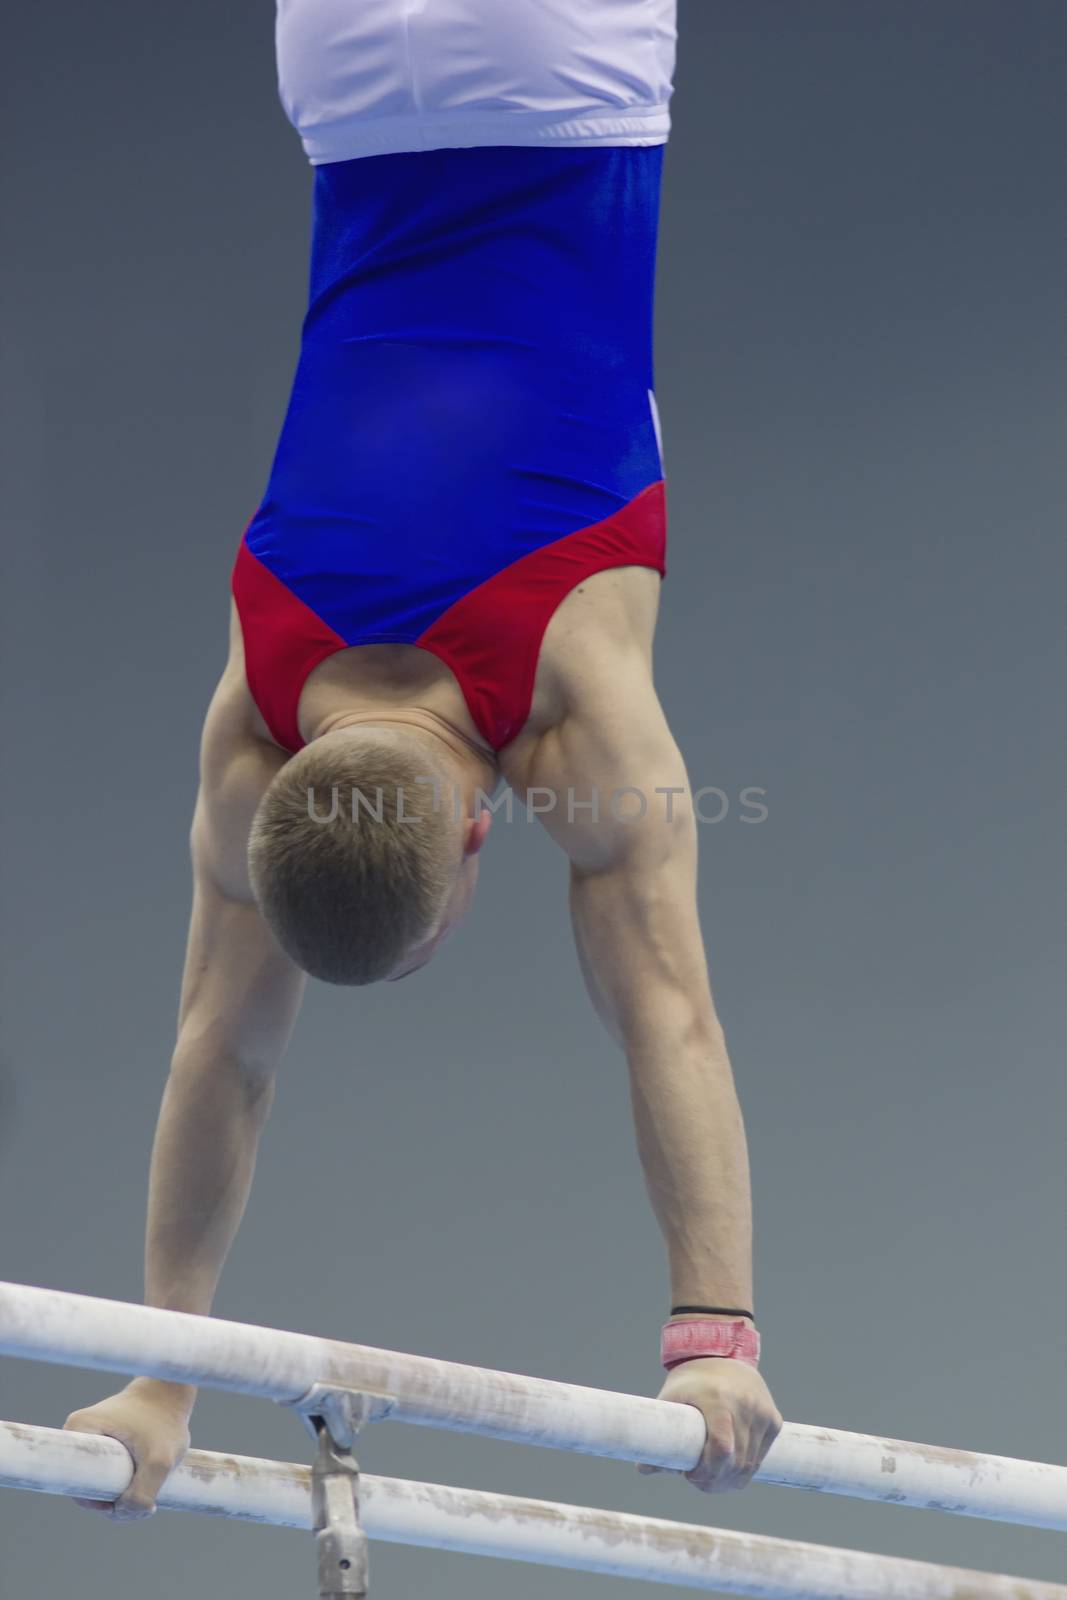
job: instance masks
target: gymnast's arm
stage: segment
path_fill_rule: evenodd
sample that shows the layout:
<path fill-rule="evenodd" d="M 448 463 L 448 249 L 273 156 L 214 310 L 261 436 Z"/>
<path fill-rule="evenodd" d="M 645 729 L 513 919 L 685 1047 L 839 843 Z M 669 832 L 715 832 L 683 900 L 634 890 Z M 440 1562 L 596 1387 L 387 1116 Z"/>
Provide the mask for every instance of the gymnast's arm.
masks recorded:
<path fill-rule="evenodd" d="M 523 787 L 542 785 L 557 801 L 540 819 L 570 858 L 570 907 L 580 966 L 595 1009 L 626 1055 L 637 1146 L 650 1199 L 667 1246 L 671 1304 L 752 1308 L 752 1237 L 750 1180 L 745 1133 L 723 1034 L 713 1003 L 697 909 L 697 840 L 687 773 L 652 684 L 648 643 L 619 641 L 583 660 L 578 692 L 556 727 L 543 737 L 523 774 Z M 703 1409 L 709 1432 L 705 1453 L 687 1477 L 705 1491 L 741 1487 L 749 1481 L 783 1423 L 759 1373 L 735 1361 L 711 1358 L 684 1363 L 669 1374 L 660 1397 L 684 1400 Z M 620 821 L 612 814 L 612 794 L 629 786 L 641 792 L 618 798 L 617 811 L 634 820 Z M 579 804 L 597 792 L 599 815 Z"/>
<path fill-rule="evenodd" d="M 193 896 L 176 1040 L 152 1151 L 145 1256 L 146 1304 L 207 1314 L 249 1195 L 259 1140 L 273 1100 L 275 1076 L 289 1040 L 303 993 L 304 975 L 279 948 L 255 905 L 248 876 L 246 852 L 251 823 L 260 798 L 286 756 L 256 734 L 237 632 L 231 639 L 231 655 L 208 710 L 201 743 L 200 784 L 191 833 Z"/>
<path fill-rule="evenodd" d="M 239 627 L 232 619 L 230 657 L 207 713 L 201 747 L 200 784 L 192 829 L 193 898 L 175 1049 L 163 1096 L 152 1153 L 145 1253 L 145 1300 L 148 1305 L 206 1314 L 248 1200 L 259 1142 L 273 1100 L 274 1080 L 300 1004 L 304 978 L 271 938 L 253 900 L 246 867 L 247 838 L 258 800 L 285 757 L 258 735 L 244 674 Z M 114 1502 L 75 1498 L 84 1507 L 116 1523 L 150 1516 L 160 1487 L 189 1447 L 189 1424 L 197 1387 L 136 1376 L 120 1392 L 70 1414 L 64 1426 L 67 1430 L 108 1435 L 124 1443 L 134 1461 L 134 1475 Z"/>

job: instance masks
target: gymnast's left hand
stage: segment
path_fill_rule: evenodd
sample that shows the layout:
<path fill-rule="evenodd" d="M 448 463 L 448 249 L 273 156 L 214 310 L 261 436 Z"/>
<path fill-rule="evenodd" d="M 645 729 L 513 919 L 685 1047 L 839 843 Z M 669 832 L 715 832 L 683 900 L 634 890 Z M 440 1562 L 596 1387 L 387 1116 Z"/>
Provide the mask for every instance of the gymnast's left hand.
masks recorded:
<path fill-rule="evenodd" d="M 684 1473 L 686 1479 L 704 1492 L 724 1492 L 747 1487 L 784 1424 L 761 1373 L 743 1362 L 723 1357 L 706 1357 L 683 1362 L 669 1372 L 657 1398 L 692 1405 L 704 1415 L 707 1435 L 702 1455 L 694 1467 Z M 643 1473 L 671 1470 L 641 1462 L 637 1469 Z"/>

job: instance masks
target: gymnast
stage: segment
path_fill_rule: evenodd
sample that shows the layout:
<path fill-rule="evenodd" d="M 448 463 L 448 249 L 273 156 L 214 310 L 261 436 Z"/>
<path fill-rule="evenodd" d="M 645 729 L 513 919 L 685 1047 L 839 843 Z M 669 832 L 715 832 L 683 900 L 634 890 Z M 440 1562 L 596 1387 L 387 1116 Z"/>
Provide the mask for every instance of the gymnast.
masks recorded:
<path fill-rule="evenodd" d="M 481 850 L 505 792 L 525 801 L 569 860 L 569 901 L 577 954 L 593 1005 L 627 1060 L 639 1158 L 668 1253 L 671 1308 L 661 1330 L 662 1399 L 699 1407 L 708 1426 L 704 1454 L 686 1478 L 705 1492 L 746 1486 L 783 1424 L 761 1373 L 753 1312 L 750 1186 L 746 1138 L 698 925 L 696 824 L 687 772 L 653 686 L 652 645 L 665 558 L 665 480 L 653 374 L 653 307 L 659 203 L 675 60 L 676 0 L 377 0 L 277 0 L 279 94 L 314 169 L 310 291 L 295 379 L 265 493 L 240 540 L 232 572 L 228 658 L 205 717 L 192 833 L 193 899 L 176 1042 L 152 1151 L 146 1242 L 146 1303 L 207 1315 L 250 1192 L 258 1145 L 307 977 L 350 986 L 410 978 L 456 930 L 473 899 Z M 196 1388 L 136 1376 L 120 1393 L 69 1415 L 65 1427 L 119 1438 L 134 1457 L 134 1478 L 116 1501 L 77 1501 L 117 1522 L 151 1515 L 160 1487 L 187 1450 Z"/>

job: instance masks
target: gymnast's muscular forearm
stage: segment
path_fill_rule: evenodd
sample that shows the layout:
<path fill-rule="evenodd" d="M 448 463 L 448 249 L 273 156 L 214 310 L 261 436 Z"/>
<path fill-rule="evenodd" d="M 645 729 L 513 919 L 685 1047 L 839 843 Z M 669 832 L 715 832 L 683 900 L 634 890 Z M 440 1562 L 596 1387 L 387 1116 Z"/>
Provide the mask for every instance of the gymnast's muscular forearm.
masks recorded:
<path fill-rule="evenodd" d="M 650 1199 L 667 1246 L 672 1303 L 752 1309 L 751 1187 L 746 1136 L 723 1032 L 710 994 L 693 887 L 692 844 L 686 839 L 678 860 L 657 864 L 655 871 L 631 870 L 625 863 L 615 871 L 572 875 L 571 905 L 580 962 L 597 1011 L 626 1054 L 637 1146 Z"/>
<path fill-rule="evenodd" d="M 629 1042 L 628 1056 L 631 1099 L 638 1150 L 650 1199 L 668 1249 L 671 1304 L 749 1308 L 753 1306 L 751 1189 L 746 1137 L 722 1031 L 667 1027 L 646 1030 Z"/>
<path fill-rule="evenodd" d="M 245 1210 L 251 1188 L 259 1142 L 274 1095 L 273 1078 L 253 1084 L 236 1062 L 195 1048 L 183 1051 L 179 1045 L 166 1083 L 152 1151 L 145 1253 L 145 1304 L 208 1315 L 223 1266 Z M 191 1404 L 197 1391 L 193 1386 L 173 1385 Z"/>

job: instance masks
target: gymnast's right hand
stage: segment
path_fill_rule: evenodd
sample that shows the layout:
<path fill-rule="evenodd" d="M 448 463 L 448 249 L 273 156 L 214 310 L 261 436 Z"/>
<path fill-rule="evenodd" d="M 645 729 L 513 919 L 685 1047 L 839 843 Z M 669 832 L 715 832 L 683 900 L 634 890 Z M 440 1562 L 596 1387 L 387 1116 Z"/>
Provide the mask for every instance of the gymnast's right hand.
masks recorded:
<path fill-rule="evenodd" d="M 63 1430 L 110 1436 L 124 1445 L 133 1459 L 135 1470 L 128 1487 L 114 1502 L 72 1497 L 76 1503 L 115 1522 L 138 1520 L 154 1514 L 156 1497 L 164 1481 L 183 1458 L 191 1443 L 188 1422 L 192 1406 L 187 1392 L 177 1386 L 146 1378 L 134 1378 L 122 1391 L 91 1406 L 70 1413 Z"/>

